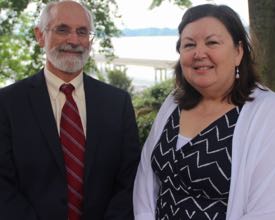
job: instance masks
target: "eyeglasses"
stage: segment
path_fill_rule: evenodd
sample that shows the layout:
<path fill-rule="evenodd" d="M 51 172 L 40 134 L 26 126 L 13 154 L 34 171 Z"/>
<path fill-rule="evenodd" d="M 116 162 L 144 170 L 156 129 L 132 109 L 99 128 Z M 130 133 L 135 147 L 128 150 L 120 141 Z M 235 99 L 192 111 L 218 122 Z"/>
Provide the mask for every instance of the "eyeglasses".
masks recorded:
<path fill-rule="evenodd" d="M 89 30 L 85 27 L 76 28 L 74 32 L 69 26 L 63 25 L 59 25 L 61 26 L 57 26 L 51 29 L 46 29 L 46 31 L 52 31 L 57 35 L 61 36 L 62 37 L 67 37 L 71 34 L 75 32 L 79 38 L 85 39 L 88 38 L 89 40 L 93 40 L 95 36 L 95 32 Z"/>

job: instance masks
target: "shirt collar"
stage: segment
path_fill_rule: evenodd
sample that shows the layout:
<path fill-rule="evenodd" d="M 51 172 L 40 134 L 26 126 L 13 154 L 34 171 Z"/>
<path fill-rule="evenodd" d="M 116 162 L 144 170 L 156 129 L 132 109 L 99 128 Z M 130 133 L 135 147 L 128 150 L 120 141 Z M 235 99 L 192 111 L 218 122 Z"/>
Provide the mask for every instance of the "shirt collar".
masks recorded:
<path fill-rule="evenodd" d="M 50 95 L 54 98 L 56 98 L 60 92 L 59 88 L 60 88 L 61 85 L 65 83 L 69 83 L 73 85 L 75 89 L 73 93 L 75 93 L 76 97 L 81 91 L 81 88 L 83 88 L 83 73 L 82 71 L 79 75 L 69 82 L 66 82 L 61 79 L 55 75 L 51 72 L 45 67 L 44 70 L 45 77 L 47 85 L 48 86 Z"/>

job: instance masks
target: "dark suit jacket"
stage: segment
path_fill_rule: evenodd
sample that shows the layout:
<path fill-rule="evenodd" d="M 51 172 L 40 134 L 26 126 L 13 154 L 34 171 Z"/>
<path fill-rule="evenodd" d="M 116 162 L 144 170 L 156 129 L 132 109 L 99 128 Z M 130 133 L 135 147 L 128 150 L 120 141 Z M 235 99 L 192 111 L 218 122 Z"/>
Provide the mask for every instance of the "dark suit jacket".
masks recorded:
<path fill-rule="evenodd" d="M 0 220 L 67 220 L 67 190 L 63 154 L 60 144 L 59 137 L 46 85 L 43 70 L 40 73 L 0 90 Z M 84 192 L 84 214 L 83 219 L 87 220 L 118 219 L 122 220 L 133 219 L 132 206 L 132 188 L 140 153 L 136 123 L 133 109 L 129 95 L 125 92 L 96 80 L 84 74 L 84 86 L 87 110 L 87 127 L 85 161 Z"/>

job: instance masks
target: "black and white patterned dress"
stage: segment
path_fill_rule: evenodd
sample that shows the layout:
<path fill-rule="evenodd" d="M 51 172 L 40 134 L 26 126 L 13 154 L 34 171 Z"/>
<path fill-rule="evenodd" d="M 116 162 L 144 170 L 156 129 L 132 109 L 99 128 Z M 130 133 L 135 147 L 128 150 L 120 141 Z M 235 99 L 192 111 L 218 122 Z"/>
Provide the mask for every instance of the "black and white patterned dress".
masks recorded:
<path fill-rule="evenodd" d="M 190 219 L 195 220 L 225 220 L 229 193 L 231 174 L 231 159 L 232 139 L 233 133 L 241 108 L 237 107 L 228 112 L 211 124 L 177 151 L 176 147 L 179 131 L 180 108 L 176 108 L 169 118 L 161 135 L 160 139 L 154 149 L 151 158 L 151 162 L 154 173 L 159 177 L 160 183 L 160 187 L 157 201 L 156 216 L 156 220 L 186 220 Z"/>

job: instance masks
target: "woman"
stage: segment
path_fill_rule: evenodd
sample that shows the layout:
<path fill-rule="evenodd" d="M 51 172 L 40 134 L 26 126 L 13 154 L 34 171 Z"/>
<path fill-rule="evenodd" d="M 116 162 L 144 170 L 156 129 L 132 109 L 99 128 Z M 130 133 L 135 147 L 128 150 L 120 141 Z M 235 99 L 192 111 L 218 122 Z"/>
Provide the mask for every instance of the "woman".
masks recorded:
<path fill-rule="evenodd" d="M 184 15 L 178 28 L 179 34 L 177 49 L 181 57 L 175 68 L 176 80 L 176 90 L 167 97 L 160 110 L 144 146 L 142 156 L 135 181 L 134 194 L 134 205 L 135 219 L 140 220 L 166 219 L 221 220 L 275 220 L 275 158 L 275 128 L 274 119 L 275 97 L 274 93 L 260 85 L 253 66 L 252 49 L 246 32 L 237 14 L 230 7 L 207 4 L 188 9 Z"/>

